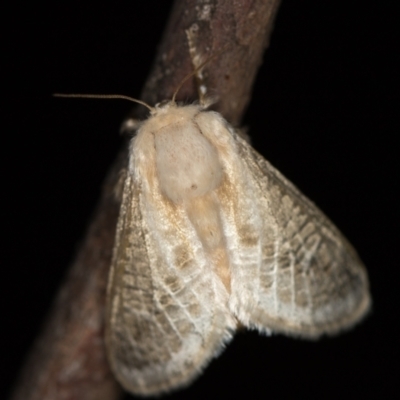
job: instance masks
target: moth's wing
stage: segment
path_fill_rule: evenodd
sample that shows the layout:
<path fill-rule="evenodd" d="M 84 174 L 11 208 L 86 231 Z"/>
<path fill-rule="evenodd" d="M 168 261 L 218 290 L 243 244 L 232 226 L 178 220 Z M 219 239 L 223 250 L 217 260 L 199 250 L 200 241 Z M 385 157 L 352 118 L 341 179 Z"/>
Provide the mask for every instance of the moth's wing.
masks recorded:
<path fill-rule="evenodd" d="M 198 375 L 210 359 L 216 356 L 231 337 L 236 324 L 227 307 L 227 293 L 222 283 L 216 282 L 199 254 L 200 244 L 187 239 L 188 232 L 178 231 L 185 226 L 185 221 L 179 221 L 180 215 L 169 215 L 157 201 L 149 205 L 141 189 L 136 186 L 128 173 L 125 184 L 108 287 L 106 333 L 107 352 L 113 370 L 121 384 L 128 390 L 136 394 L 147 395 L 157 394 L 187 384 Z M 182 224 L 179 229 L 173 222 Z"/>
<path fill-rule="evenodd" d="M 369 309 L 370 302 L 367 273 L 355 251 L 338 230 L 316 206 L 307 199 L 286 179 L 247 143 L 236 136 L 237 149 L 243 164 L 242 185 L 245 191 L 242 195 L 251 199 L 246 209 L 236 210 L 236 219 L 244 222 L 236 229 L 239 235 L 243 232 L 251 232 L 249 241 L 243 234 L 242 244 L 238 254 L 243 253 L 242 265 L 232 269 L 232 288 L 231 307 L 243 324 L 267 332 L 279 332 L 308 337 L 317 337 L 324 333 L 331 334 L 351 326 L 362 318 Z M 252 258 L 246 255 L 246 245 L 248 254 L 253 254 Z M 241 218 L 237 215 L 244 214 Z"/>

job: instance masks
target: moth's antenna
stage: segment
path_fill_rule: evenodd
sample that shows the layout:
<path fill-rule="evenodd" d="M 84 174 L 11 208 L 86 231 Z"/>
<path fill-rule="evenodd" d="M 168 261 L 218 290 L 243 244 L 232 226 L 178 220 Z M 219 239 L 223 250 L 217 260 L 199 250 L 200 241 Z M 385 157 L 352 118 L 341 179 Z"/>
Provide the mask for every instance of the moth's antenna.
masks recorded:
<path fill-rule="evenodd" d="M 207 64 L 215 58 L 221 54 L 221 52 L 215 54 L 202 63 L 193 71 L 184 77 L 182 81 L 180 83 L 178 87 L 175 91 L 172 97 L 172 103 L 175 103 L 175 100 L 176 96 L 182 87 L 185 82 L 190 78 L 196 74 Z"/>
<path fill-rule="evenodd" d="M 130 101 L 136 103 L 140 104 L 146 107 L 151 111 L 155 110 L 154 109 L 154 108 L 150 106 L 146 103 L 142 101 L 128 96 L 115 94 L 109 94 L 111 95 L 103 94 L 98 94 L 100 95 L 92 94 L 62 94 L 57 93 L 53 94 L 54 97 L 73 98 L 85 98 L 106 99 L 122 99 Z"/>

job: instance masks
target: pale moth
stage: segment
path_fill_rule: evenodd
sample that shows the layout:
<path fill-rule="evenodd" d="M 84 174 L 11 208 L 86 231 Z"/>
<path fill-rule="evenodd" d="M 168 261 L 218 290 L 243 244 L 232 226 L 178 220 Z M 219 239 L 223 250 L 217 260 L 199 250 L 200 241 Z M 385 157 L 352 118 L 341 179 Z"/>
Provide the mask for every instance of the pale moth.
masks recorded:
<path fill-rule="evenodd" d="M 267 334 L 278 333 L 307 338 L 316 338 L 324 334 L 334 334 L 357 323 L 368 311 L 370 304 L 367 273 L 354 249 L 324 214 L 246 142 L 219 113 L 207 110 L 207 104 L 193 105 L 178 105 L 173 99 L 150 108 L 150 117 L 141 124 L 129 147 L 129 164 L 125 180 L 108 286 L 106 320 L 106 343 L 109 361 L 117 379 L 127 391 L 141 396 L 156 395 L 190 384 L 232 338 L 239 325 Z"/>

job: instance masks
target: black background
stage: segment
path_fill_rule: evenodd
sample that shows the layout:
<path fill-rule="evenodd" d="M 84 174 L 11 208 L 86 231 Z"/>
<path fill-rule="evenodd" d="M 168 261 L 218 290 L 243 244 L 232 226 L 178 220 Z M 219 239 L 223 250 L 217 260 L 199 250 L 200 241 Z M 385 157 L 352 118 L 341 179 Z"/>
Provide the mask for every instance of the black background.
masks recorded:
<path fill-rule="evenodd" d="M 374 307 L 369 317 L 355 329 L 338 337 L 317 342 L 300 341 L 279 336 L 263 337 L 253 332 L 239 334 L 222 354 L 191 387 L 170 396 L 175 399 L 244 397 L 254 399 L 305 398 L 309 399 L 364 398 L 392 398 L 395 394 L 395 377 L 399 378 L 399 233 L 399 175 L 398 170 L 399 136 L 398 47 L 395 29 L 398 19 L 389 2 L 314 0 L 295 2 L 283 0 L 268 50 L 254 87 L 254 96 L 245 118 L 254 146 L 293 182 L 331 218 L 355 246 L 369 271 Z M 121 101 L 64 100 L 51 98 L 51 93 L 116 93 L 139 96 L 161 36 L 171 2 L 163 0 L 101 5 L 82 2 L 47 5 L 31 3 L 19 6 L 15 2 L 9 13 L 5 14 L 2 57 L 3 73 L 2 115 L 6 122 L 1 135 L 2 151 L 2 208 L 3 244 L 1 260 L 1 398 L 5 397 L 39 329 L 83 235 L 100 192 L 101 183 L 122 142 L 118 132 L 120 123 L 132 105 Z"/>

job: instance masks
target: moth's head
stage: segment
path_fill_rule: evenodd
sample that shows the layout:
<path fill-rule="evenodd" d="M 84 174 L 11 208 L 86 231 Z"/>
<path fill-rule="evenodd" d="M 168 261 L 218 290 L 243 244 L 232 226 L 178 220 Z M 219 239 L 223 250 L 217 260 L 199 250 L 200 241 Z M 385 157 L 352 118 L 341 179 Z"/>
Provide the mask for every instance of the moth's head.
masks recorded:
<path fill-rule="evenodd" d="M 161 102 L 157 103 L 151 111 L 150 114 L 153 115 L 161 113 L 167 112 L 172 109 L 177 107 L 177 105 L 175 101 L 173 100 L 162 100 Z"/>
<path fill-rule="evenodd" d="M 155 109 L 161 109 L 170 107 L 171 104 L 171 100 L 162 100 L 161 102 L 157 103 L 156 102 Z"/>

